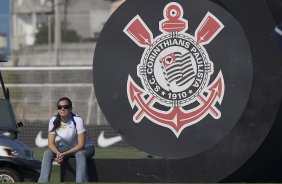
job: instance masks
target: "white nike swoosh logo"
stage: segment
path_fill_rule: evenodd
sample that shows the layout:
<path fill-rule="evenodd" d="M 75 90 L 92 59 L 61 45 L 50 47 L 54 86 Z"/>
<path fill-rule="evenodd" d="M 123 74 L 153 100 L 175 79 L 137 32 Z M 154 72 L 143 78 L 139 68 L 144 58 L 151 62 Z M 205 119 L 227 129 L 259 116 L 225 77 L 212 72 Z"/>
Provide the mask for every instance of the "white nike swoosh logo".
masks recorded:
<path fill-rule="evenodd" d="M 48 146 L 48 138 L 43 138 L 42 135 L 42 131 L 39 131 L 36 137 L 35 142 L 36 146 L 41 148 L 44 147 Z M 58 137 L 56 137 L 55 141 L 59 141 L 61 139 Z"/>
<path fill-rule="evenodd" d="M 103 131 L 99 134 L 98 139 L 97 141 L 99 146 L 104 148 L 107 147 L 108 147 L 122 140 L 122 137 L 121 136 L 117 136 L 109 138 L 105 138 L 104 133 L 104 131 Z"/>

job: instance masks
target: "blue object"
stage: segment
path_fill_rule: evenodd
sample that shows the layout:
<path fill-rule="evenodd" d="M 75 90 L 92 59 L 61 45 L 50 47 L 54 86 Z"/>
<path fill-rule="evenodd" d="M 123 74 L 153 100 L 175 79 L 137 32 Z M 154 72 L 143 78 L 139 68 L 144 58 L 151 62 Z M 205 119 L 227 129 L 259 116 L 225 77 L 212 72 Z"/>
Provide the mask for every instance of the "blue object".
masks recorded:
<path fill-rule="evenodd" d="M 2 44 L 0 44 L 0 59 L 5 61 L 10 56 L 11 38 L 11 4 L 10 0 L 1 0 L 0 3 L 0 37 Z"/>

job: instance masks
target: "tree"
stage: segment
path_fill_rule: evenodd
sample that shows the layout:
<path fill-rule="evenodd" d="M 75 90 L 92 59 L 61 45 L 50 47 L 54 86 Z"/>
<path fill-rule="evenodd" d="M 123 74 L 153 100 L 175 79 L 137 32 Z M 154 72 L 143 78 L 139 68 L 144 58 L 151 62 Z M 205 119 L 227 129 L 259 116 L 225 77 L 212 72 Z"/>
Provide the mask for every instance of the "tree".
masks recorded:
<path fill-rule="evenodd" d="M 54 24 L 52 21 L 51 26 L 53 28 L 49 29 L 51 30 L 51 34 L 48 34 L 49 28 L 48 30 L 48 26 L 44 23 L 42 23 L 37 34 L 36 35 L 36 44 L 44 44 L 48 43 L 48 35 L 52 35 L 51 38 L 51 43 L 54 43 Z M 62 42 L 68 42 L 66 43 L 73 42 L 79 42 L 81 38 L 80 37 L 75 30 L 69 29 L 63 29 L 61 30 L 62 34 Z M 67 24 L 63 20 L 62 25 Z M 66 26 L 61 26 L 64 27 Z"/>

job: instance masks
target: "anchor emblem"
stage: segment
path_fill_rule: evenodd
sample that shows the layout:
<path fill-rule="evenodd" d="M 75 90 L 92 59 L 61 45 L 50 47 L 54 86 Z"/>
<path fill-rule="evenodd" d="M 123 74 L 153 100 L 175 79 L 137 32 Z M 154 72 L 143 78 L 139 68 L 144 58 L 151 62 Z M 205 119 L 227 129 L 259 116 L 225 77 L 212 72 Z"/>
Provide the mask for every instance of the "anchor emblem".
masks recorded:
<path fill-rule="evenodd" d="M 214 65 L 209 56 L 204 46 L 210 43 L 220 32 L 225 27 L 212 13 L 208 12 L 207 13 L 197 28 L 194 36 L 187 33 L 188 27 L 188 21 L 183 18 L 183 9 L 181 5 L 175 2 L 171 2 L 166 5 L 163 11 L 164 19 L 159 22 L 159 29 L 162 33 L 154 38 L 152 33 L 140 16 L 136 15 L 127 25 L 124 29 L 124 33 L 140 47 L 145 48 L 140 63 L 137 67 L 137 76 L 140 78 L 143 88 L 139 87 L 129 74 L 127 84 L 127 93 L 129 102 L 132 108 L 137 107 L 137 111 L 133 117 L 133 122 L 138 123 L 145 117 L 155 124 L 171 129 L 177 138 L 178 138 L 183 130 L 187 127 L 199 122 L 209 114 L 215 119 L 221 118 L 221 113 L 216 104 L 221 104 L 224 96 L 225 87 L 223 75 L 220 70 L 214 81 L 210 82 L 210 77 L 214 72 Z"/>

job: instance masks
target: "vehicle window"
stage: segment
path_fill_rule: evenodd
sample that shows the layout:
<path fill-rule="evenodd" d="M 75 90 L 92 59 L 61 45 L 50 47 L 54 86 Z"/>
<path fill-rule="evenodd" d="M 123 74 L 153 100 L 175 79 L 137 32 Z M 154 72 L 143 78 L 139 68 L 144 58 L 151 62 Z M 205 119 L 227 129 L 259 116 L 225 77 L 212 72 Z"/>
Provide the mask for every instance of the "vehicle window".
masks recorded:
<path fill-rule="evenodd" d="M 3 90 L 2 82 L 1 82 L 1 73 L 0 73 L 0 99 L 4 99 L 4 91 Z M 0 71 L 1 72 L 1 71 Z"/>
<path fill-rule="evenodd" d="M 9 130 L 14 131 L 18 130 L 17 129 L 16 121 L 14 116 L 10 102 L 6 99 L 0 99 L 0 130 L 4 130 L 9 131 Z"/>
<path fill-rule="evenodd" d="M 2 88 L 0 88 L 0 99 L 4 99 L 4 96 Z"/>

